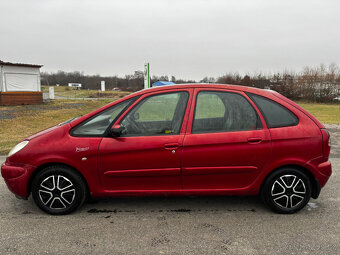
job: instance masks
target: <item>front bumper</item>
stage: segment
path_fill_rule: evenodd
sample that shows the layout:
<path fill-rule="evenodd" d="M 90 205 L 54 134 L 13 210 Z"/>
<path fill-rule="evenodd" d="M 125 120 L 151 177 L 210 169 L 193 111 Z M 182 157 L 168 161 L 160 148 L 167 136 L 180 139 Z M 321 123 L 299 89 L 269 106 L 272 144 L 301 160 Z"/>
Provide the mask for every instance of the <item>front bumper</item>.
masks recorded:
<path fill-rule="evenodd" d="M 6 162 L 2 164 L 1 169 L 1 174 L 5 181 L 10 191 L 16 195 L 23 198 L 27 198 L 28 196 L 28 187 L 27 187 L 29 180 L 31 174 L 35 168 L 35 167 L 29 165 L 21 164 L 13 164 L 6 161 Z"/>

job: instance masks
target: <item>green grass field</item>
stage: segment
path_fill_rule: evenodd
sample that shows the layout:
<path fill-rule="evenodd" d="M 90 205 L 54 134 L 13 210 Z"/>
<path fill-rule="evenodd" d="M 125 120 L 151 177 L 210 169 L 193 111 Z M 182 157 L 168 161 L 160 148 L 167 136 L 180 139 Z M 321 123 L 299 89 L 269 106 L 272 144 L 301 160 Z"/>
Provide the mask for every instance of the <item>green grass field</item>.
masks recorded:
<path fill-rule="evenodd" d="M 120 97 L 116 95 L 116 97 L 112 99 L 80 100 L 54 100 L 48 103 L 41 105 L 11 106 L 0 106 L 0 155 L 7 154 L 13 146 L 26 137 L 39 131 L 60 123 L 68 119 L 88 113 L 110 102 L 114 101 Z M 322 122 L 326 124 L 340 124 L 340 104 L 323 104 L 298 102 L 301 106 L 311 113 Z M 149 119 L 148 116 L 140 116 L 144 119 Z M 164 109 L 168 108 L 165 105 Z M 152 114 L 151 109 L 149 114 Z"/>
<path fill-rule="evenodd" d="M 325 124 L 340 124 L 340 103 L 334 104 L 309 103 L 301 102 L 297 102 L 299 105 L 309 112 L 314 116 L 320 121 Z"/>

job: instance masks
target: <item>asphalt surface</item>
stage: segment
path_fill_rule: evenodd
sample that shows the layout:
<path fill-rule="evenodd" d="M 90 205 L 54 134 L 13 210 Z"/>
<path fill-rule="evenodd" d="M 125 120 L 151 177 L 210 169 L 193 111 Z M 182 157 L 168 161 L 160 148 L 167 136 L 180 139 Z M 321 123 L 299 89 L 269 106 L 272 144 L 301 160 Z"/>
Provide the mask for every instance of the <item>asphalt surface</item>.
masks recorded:
<path fill-rule="evenodd" d="M 333 174 L 317 200 L 311 199 L 310 203 L 301 211 L 292 215 L 282 215 L 276 214 L 267 209 L 257 197 L 159 197 L 137 198 L 116 198 L 101 200 L 96 203 L 88 203 L 71 215 L 61 216 L 51 216 L 44 213 L 35 206 L 31 198 L 27 201 L 16 199 L 12 193 L 8 190 L 2 178 L 0 180 L 0 254 L 188 254 L 340 254 L 340 176 L 339 139 L 333 139 L 334 149 L 331 160 L 333 167 Z M 5 159 L 0 156 L 0 164 Z"/>

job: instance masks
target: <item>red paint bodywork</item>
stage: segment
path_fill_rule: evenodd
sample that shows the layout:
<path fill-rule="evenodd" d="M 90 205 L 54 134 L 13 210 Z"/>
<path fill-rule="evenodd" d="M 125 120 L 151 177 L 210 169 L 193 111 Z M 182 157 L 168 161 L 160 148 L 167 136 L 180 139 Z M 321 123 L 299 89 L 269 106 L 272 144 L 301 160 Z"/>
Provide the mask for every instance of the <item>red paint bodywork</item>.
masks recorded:
<path fill-rule="evenodd" d="M 143 90 L 116 101 L 69 123 L 48 129 L 25 139 L 30 141 L 27 146 L 7 159 L 1 168 L 2 175 L 11 191 L 20 197 L 28 197 L 30 192 L 30 184 L 35 173 L 52 164 L 62 164 L 70 166 L 81 173 L 85 180 L 93 197 L 134 195 L 190 195 L 195 194 L 210 195 L 258 195 L 262 183 L 269 173 L 280 167 L 293 165 L 305 170 L 323 187 L 331 174 L 331 165 L 328 160 L 330 149 L 328 144 L 329 136 L 322 124 L 299 106 L 276 92 L 234 85 L 192 84 L 186 85 L 168 86 Z M 126 137 L 74 137 L 69 133 L 74 127 L 96 114 L 116 104 L 133 97 L 139 97 L 118 119 L 114 124 L 118 125 L 130 109 L 144 98 L 156 94 L 174 91 L 188 91 L 189 98 L 182 126 L 178 135 Z M 227 91 L 237 93 L 245 97 L 252 105 L 260 117 L 263 128 L 258 130 L 196 134 L 191 133 L 197 93 L 202 90 Z M 300 124 L 290 127 L 268 128 L 264 119 L 256 105 L 251 101 L 246 92 L 257 94 L 273 100 L 286 107 L 298 117 Z"/>

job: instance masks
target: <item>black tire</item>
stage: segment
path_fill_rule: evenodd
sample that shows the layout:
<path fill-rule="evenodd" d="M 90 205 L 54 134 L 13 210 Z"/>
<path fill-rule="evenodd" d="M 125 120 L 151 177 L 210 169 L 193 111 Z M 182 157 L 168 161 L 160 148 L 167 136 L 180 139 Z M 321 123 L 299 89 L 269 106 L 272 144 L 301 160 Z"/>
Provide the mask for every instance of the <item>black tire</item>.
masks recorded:
<path fill-rule="evenodd" d="M 307 175 L 300 170 L 293 168 L 282 168 L 275 171 L 268 176 L 262 186 L 261 193 L 261 197 L 265 204 L 270 207 L 274 211 L 283 214 L 291 214 L 296 212 L 300 210 L 309 202 L 311 195 L 311 183 Z"/>
<path fill-rule="evenodd" d="M 80 174 L 70 167 L 54 165 L 56 166 L 49 166 L 38 173 L 35 177 L 32 183 L 32 196 L 37 206 L 46 213 L 54 215 L 61 215 L 68 214 L 74 211 L 83 204 L 86 198 L 87 191 L 86 186 Z"/>

